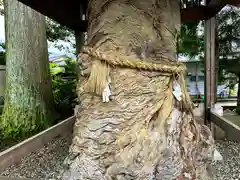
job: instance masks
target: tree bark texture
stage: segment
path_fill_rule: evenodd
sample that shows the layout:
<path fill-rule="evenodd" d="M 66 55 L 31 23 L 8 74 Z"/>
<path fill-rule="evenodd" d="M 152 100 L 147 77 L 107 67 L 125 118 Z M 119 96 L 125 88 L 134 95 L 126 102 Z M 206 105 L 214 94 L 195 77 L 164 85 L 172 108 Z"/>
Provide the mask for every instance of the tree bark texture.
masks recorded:
<path fill-rule="evenodd" d="M 172 96 L 172 86 L 173 78 L 161 74 L 157 72 L 142 71 L 134 69 L 115 67 L 110 70 L 112 96 L 110 102 L 103 104 L 101 98 L 88 93 L 78 95 L 80 104 L 77 108 L 77 119 L 74 127 L 73 138 L 69 156 L 65 161 L 66 170 L 62 179 L 67 180 L 79 179 L 104 180 L 153 180 L 194 179 L 203 180 L 212 179 L 210 169 L 214 147 L 214 143 L 210 130 L 205 126 L 197 124 L 192 113 L 181 108 L 181 104 Z M 87 45 L 102 51 L 108 55 L 116 53 L 126 56 L 134 57 L 142 61 L 149 61 L 158 63 L 162 56 L 176 60 L 176 38 L 180 28 L 180 12 L 178 0 L 150 0 L 146 1 L 140 0 L 89 0 L 88 16 L 89 20 Z M 84 69 L 90 68 L 94 58 L 86 56 L 79 60 Z M 88 77 L 82 77 L 79 82 L 80 85 Z"/>
<path fill-rule="evenodd" d="M 4 135 L 18 137 L 25 136 L 40 130 L 46 127 L 51 123 L 52 99 L 51 79 L 50 74 L 48 59 L 47 41 L 46 36 L 45 17 L 41 14 L 35 11 L 18 1 L 12 0 L 4 0 L 5 12 L 5 16 L 6 38 L 7 42 L 6 47 L 7 51 L 6 58 L 6 68 L 7 76 L 5 100 L 5 104 L 2 117 L 1 118 L 1 125 Z"/>

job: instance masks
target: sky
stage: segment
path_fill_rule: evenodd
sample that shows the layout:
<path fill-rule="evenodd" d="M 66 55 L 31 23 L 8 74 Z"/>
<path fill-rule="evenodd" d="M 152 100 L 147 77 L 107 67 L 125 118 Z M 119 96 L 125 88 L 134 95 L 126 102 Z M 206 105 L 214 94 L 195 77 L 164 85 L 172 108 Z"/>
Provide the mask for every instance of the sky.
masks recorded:
<path fill-rule="evenodd" d="M 74 49 L 72 49 L 70 43 L 62 41 L 59 41 L 55 43 L 58 45 L 63 45 L 64 47 L 64 49 L 60 51 L 58 48 L 54 47 L 54 44 L 49 42 L 48 43 L 48 48 L 49 46 L 48 50 L 50 54 L 51 52 L 51 56 L 60 56 L 65 55 L 69 56 L 73 58 L 75 58 L 75 55 L 71 53 L 67 50 L 67 46 L 70 50 L 70 51 L 74 52 Z M 0 15 L 0 42 L 5 42 L 5 35 L 4 20 L 4 16 Z"/>

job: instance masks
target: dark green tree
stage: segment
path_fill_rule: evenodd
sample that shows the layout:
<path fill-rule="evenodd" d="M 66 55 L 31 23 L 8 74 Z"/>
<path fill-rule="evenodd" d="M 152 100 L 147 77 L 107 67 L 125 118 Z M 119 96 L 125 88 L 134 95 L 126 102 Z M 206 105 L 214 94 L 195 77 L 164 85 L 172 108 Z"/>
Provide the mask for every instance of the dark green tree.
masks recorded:
<path fill-rule="evenodd" d="M 67 37 L 72 36 L 73 36 L 73 31 L 68 28 L 64 26 L 62 26 L 58 23 L 46 17 L 46 29 L 47 39 L 52 42 L 59 40 L 63 40 L 67 41 Z"/>
<path fill-rule="evenodd" d="M 199 33 L 200 29 L 203 25 L 203 21 L 193 21 L 191 22 L 186 22 L 181 24 L 181 28 L 180 33 L 178 37 L 177 51 L 178 55 L 181 55 L 186 56 L 190 58 L 194 58 L 201 55 L 204 49 L 203 33 L 202 35 Z M 201 4 L 202 0 L 193 0 L 195 1 L 189 0 L 182 0 L 184 1 L 179 1 L 181 2 L 181 6 L 182 8 L 198 6 Z"/>
<path fill-rule="evenodd" d="M 231 84 L 236 84 L 234 83 L 238 82 L 238 105 L 240 109 L 240 53 L 240 25 L 239 27 L 240 21 L 240 11 L 239 9 L 235 7 L 230 6 L 225 10 L 220 12 L 217 17 L 218 25 L 218 32 L 217 30 L 218 39 L 217 44 L 219 48 L 219 57 L 218 55 L 219 63 L 219 70 L 218 72 L 220 81 L 224 81 L 228 80 Z"/>
<path fill-rule="evenodd" d="M 218 82 L 220 83 L 228 81 L 232 85 L 238 83 L 239 86 L 240 76 L 240 25 L 239 27 L 240 21 L 240 10 L 235 7 L 229 6 L 219 13 L 217 17 L 217 22 L 216 45 L 218 54 L 217 57 L 218 67 L 217 71 L 218 75 Z M 179 38 L 178 50 L 178 54 L 183 55 L 190 57 L 194 57 L 199 56 L 204 53 L 204 36 L 198 33 L 198 26 L 203 27 L 203 22 L 189 22 L 181 25 L 181 32 Z M 238 94 L 238 105 L 240 105 L 240 87 L 239 87 Z"/>
<path fill-rule="evenodd" d="M 64 26 L 63 26 L 56 22 L 46 17 L 46 28 L 47 40 L 52 43 L 53 43 L 54 47 L 55 47 L 61 50 L 65 48 L 61 43 L 56 43 L 60 40 L 65 41 L 63 42 L 68 42 L 74 49 L 75 47 L 75 41 L 71 41 L 71 39 L 74 39 L 74 31 Z"/>
<path fill-rule="evenodd" d="M 181 55 L 187 56 L 191 58 L 201 55 L 204 49 L 203 50 L 204 46 L 203 36 L 199 34 L 199 26 L 200 28 L 202 23 L 198 21 L 194 21 L 196 22 L 189 22 L 181 24 L 181 29 L 180 34 L 178 40 L 178 54 Z"/>

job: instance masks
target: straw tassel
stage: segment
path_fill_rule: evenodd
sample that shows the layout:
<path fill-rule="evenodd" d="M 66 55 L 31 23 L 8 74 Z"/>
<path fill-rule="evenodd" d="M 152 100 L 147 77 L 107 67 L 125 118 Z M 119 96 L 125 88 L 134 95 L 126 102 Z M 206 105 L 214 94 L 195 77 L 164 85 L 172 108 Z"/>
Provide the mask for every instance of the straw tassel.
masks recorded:
<path fill-rule="evenodd" d="M 142 61 L 138 59 L 134 59 L 128 56 L 114 54 L 110 55 L 105 54 L 99 50 L 94 49 L 89 47 L 84 47 L 81 52 L 80 56 L 86 54 L 94 59 L 92 66 L 90 75 L 86 83 L 84 84 L 83 89 L 84 92 L 93 93 L 103 98 L 103 102 L 109 102 L 109 97 L 111 94 L 110 88 L 109 73 L 110 65 L 144 70 L 161 72 L 164 76 L 173 76 L 177 75 L 178 82 L 180 85 L 181 93 L 181 100 L 183 104 L 184 108 L 191 111 L 193 104 L 189 95 L 186 88 L 185 83 L 184 73 L 186 69 L 185 65 L 179 62 L 175 62 L 163 57 L 161 58 L 170 62 L 168 64 L 154 63 L 146 61 Z"/>
<path fill-rule="evenodd" d="M 97 95 L 102 96 L 102 94 L 105 88 L 106 88 L 107 80 L 107 79 L 109 75 L 109 65 L 105 63 L 98 60 L 95 60 L 92 65 L 91 72 L 89 77 L 85 85 L 84 86 L 84 91 L 87 92 L 93 93 Z"/>

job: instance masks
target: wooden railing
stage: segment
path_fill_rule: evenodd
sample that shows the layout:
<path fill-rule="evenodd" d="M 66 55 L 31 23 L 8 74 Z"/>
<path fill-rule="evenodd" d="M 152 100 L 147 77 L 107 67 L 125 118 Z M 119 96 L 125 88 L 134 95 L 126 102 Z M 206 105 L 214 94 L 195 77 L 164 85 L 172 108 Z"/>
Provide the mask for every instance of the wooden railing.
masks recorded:
<path fill-rule="evenodd" d="M 0 171 L 1 171 L 13 164 L 20 162 L 22 158 L 26 156 L 32 152 L 34 152 L 42 147 L 49 142 L 54 138 L 60 135 L 63 136 L 72 133 L 73 123 L 74 125 L 75 120 L 75 116 L 73 116 L 69 118 L 45 130 L 34 136 L 29 138 L 18 144 L 2 152 L 0 152 Z"/>
<path fill-rule="evenodd" d="M 222 129 L 225 133 L 226 138 L 229 140 L 240 142 L 240 128 L 239 126 L 235 124 L 223 117 L 216 114 L 217 113 L 211 112 L 210 113 L 210 121 L 212 122 Z"/>
<path fill-rule="evenodd" d="M 18 178 L 10 177 L 0 176 L 0 180 L 36 180 L 36 179 L 22 178 Z"/>

